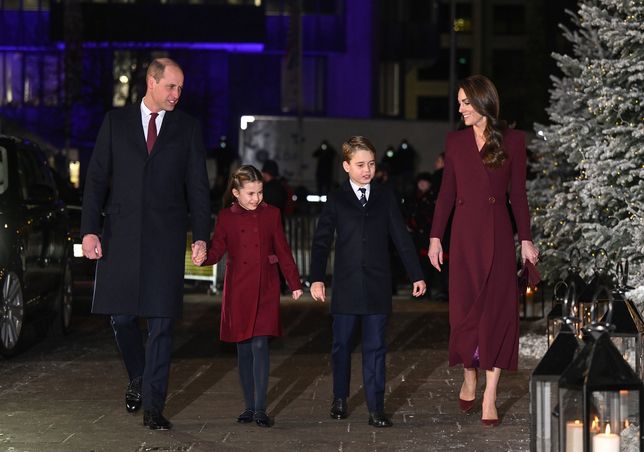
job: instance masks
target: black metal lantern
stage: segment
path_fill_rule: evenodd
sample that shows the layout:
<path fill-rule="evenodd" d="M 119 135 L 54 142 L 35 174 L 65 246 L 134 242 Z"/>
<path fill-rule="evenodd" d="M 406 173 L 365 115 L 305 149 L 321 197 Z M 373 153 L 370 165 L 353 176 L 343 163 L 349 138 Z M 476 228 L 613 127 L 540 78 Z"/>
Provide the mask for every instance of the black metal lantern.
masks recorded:
<path fill-rule="evenodd" d="M 559 440 L 560 450 L 568 452 L 605 452 L 620 451 L 623 443 L 629 442 L 630 447 L 642 451 L 641 415 L 644 410 L 644 386 L 641 380 L 614 345 L 609 336 L 610 324 L 594 321 L 596 310 L 591 311 L 592 322 L 584 328 L 591 338 L 566 369 L 559 380 Z M 608 321 L 612 318 L 612 296 L 606 287 L 600 287 L 593 298 L 598 300 L 605 296 L 608 300 Z"/>
<path fill-rule="evenodd" d="M 576 290 L 573 282 L 570 286 L 564 281 L 560 281 L 553 287 L 553 306 L 547 317 L 547 327 L 546 327 L 548 346 L 550 347 L 561 328 L 567 321 L 571 317 L 571 313 L 574 312 L 575 301 L 574 301 Z"/>
<path fill-rule="evenodd" d="M 558 436 L 559 422 L 558 417 L 553 413 L 558 401 L 558 382 L 563 372 L 573 360 L 581 344 L 574 331 L 575 327 L 569 317 L 565 317 L 558 333 L 548 350 L 531 375 L 530 384 L 531 449 L 534 452 L 548 452 L 558 449 Z"/>
<path fill-rule="evenodd" d="M 612 292 L 613 302 L 613 310 L 611 323 L 614 327 L 610 334 L 611 338 L 613 342 L 624 358 L 636 372 L 641 379 L 644 375 L 644 368 L 643 364 L 644 358 L 644 321 L 633 301 L 625 298 L 625 293 L 634 288 L 627 285 L 628 275 L 628 262 L 623 266 L 621 262 L 616 265 L 616 274 L 618 283 L 618 287 Z"/>
<path fill-rule="evenodd" d="M 608 265 L 607 254 L 604 249 L 600 249 L 592 253 L 595 259 L 595 269 L 594 274 L 589 283 L 585 286 L 583 290 L 577 292 L 578 296 L 578 312 L 576 316 L 580 318 L 582 328 L 592 322 L 591 311 L 593 310 L 598 313 L 597 319 L 604 315 L 608 308 L 608 294 L 614 289 L 614 281 L 607 271 Z M 600 287 L 606 287 L 610 291 L 599 291 Z M 599 295 L 599 298 L 594 298 Z"/>

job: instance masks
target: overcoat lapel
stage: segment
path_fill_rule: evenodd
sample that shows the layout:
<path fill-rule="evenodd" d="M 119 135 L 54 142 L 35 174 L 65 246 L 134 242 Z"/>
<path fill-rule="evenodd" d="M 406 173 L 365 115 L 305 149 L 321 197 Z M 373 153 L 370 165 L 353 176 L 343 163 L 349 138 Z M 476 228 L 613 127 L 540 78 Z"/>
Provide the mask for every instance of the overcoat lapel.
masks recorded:
<path fill-rule="evenodd" d="M 161 128 L 154 146 L 149 158 L 154 158 L 158 153 L 162 152 L 165 146 L 164 145 L 170 138 L 173 134 L 173 130 L 176 126 L 177 116 L 170 111 L 166 111 L 163 120 Z"/>
<path fill-rule="evenodd" d="M 481 151 L 479 151 L 476 142 L 474 130 L 470 126 L 470 133 L 467 134 L 467 146 L 473 151 L 470 153 L 473 164 L 482 182 L 486 183 L 486 188 L 489 192 L 491 188 L 489 177 L 490 177 L 489 171 L 486 168 L 481 156 Z"/>
<path fill-rule="evenodd" d="M 364 209 L 362 205 L 353 190 L 348 179 L 347 179 L 342 186 L 344 196 L 348 199 L 350 203 L 359 209 L 362 210 Z"/>
<path fill-rule="evenodd" d="M 133 150 L 138 155 L 144 158 L 147 158 L 147 146 L 141 120 L 140 102 L 131 106 L 128 112 L 127 119 L 129 128 L 129 132 L 132 136 L 132 140 L 135 145 Z"/>

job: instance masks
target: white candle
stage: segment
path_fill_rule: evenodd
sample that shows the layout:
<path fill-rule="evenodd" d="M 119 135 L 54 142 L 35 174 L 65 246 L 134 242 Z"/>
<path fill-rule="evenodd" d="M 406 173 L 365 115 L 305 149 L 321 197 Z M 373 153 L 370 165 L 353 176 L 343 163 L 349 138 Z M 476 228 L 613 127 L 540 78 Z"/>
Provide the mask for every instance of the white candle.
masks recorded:
<path fill-rule="evenodd" d="M 592 443 L 593 444 L 592 451 L 595 452 L 620 452 L 620 439 L 619 435 L 610 433 L 610 424 L 607 424 L 605 433 L 600 433 L 593 436 Z"/>
<path fill-rule="evenodd" d="M 576 420 L 573 422 L 567 422 L 566 427 L 566 445 L 565 452 L 583 452 L 583 424 L 580 420 Z"/>

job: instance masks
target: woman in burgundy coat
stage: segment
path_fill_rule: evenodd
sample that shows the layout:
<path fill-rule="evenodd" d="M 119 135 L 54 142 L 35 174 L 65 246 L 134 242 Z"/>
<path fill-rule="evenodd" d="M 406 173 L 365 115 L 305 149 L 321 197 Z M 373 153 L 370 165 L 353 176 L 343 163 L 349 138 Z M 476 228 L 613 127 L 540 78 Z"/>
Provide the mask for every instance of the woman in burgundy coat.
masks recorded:
<path fill-rule="evenodd" d="M 297 268 L 283 232 L 279 210 L 263 202 L 262 185 L 262 175 L 254 166 L 246 165 L 241 167 L 231 176 L 230 191 L 236 199 L 229 208 L 224 209 L 220 212 L 207 255 L 198 256 L 199 260 L 206 259 L 201 265 L 214 265 L 227 251 L 227 257 L 221 314 L 220 337 L 223 341 L 237 343 L 239 373 L 246 407 L 237 421 L 245 423 L 254 420 L 259 426 L 269 427 L 272 423 L 266 414 L 266 394 L 269 370 L 268 336 L 282 336 L 279 312 L 280 292 L 279 265 L 292 292 L 293 299 L 298 299 L 303 293 Z"/>
<path fill-rule="evenodd" d="M 443 262 L 441 242 L 450 213 L 454 211 L 450 244 L 449 306 L 450 322 L 449 361 L 450 366 L 462 363 L 464 367 L 464 379 L 459 396 L 460 408 L 466 412 L 473 408 L 476 396 L 477 368 L 486 370 L 486 383 L 482 405 L 482 423 L 493 427 L 500 423 L 495 405 L 497 385 L 502 369 L 517 370 L 519 323 L 515 244 L 512 226 L 506 202 L 508 192 L 513 214 L 517 225 L 522 259 L 537 263 L 538 253 L 531 240 L 530 221 L 525 185 L 526 171 L 526 155 L 524 133 L 507 128 L 498 118 L 499 104 L 497 91 L 491 81 L 481 75 L 474 75 L 462 81 L 458 93 L 459 111 L 467 128 L 448 134 L 446 142 L 446 159 L 442 184 L 436 206 L 430 238 L 429 257 L 433 266 L 439 270 Z"/>

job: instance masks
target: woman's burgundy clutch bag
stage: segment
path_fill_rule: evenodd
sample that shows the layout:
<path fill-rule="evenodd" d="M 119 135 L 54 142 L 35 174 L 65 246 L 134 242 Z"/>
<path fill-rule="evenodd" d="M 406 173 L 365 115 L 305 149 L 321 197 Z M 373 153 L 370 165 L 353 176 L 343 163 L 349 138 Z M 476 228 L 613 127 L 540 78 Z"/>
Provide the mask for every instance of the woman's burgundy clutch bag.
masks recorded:
<path fill-rule="evenodd" d="M 518 273 L 518 282 L 520 291 L 524 292 L 528 286 L 533 287 L 537 286 L 541 280 L 541 276 L 535 265 L 528 260 L 526 260 L 522 268 Z"/>

